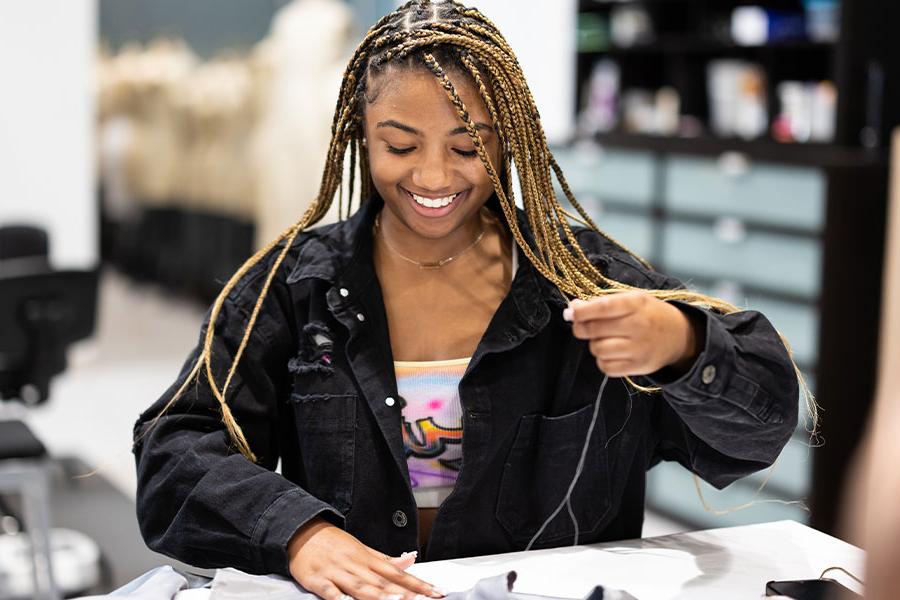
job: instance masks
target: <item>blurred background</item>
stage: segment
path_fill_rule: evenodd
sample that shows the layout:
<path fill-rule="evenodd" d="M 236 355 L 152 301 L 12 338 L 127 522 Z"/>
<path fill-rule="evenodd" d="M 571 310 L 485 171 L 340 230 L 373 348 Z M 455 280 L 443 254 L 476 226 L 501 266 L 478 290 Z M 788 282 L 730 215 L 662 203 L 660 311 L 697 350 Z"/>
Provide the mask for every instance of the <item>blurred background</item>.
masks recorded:
<path fill-rule="evenodd" d="M 144 548 L 135 521 L 131 428 L 137 415 L 169 386 L 197 337 L 203 312 L 236 267 L 300 216 L 318 189 L 338 87 L 346 61 L 368 26 L 398 3 L 386 0 L 0 0 L 0 392 L 6 400 L 0 404 L 0 598 L 30 597 L 41 580 L 41 549 L 52 545 L 56 585 L 64 595 L 110 590 L 160 564 L 177 564 Z M 661 465 L 649 472 L 647 535 L 790 518 L 834 534 L 841 487 L 871 403 L 876 370 L 892 130 L 900 123 L 899 46 L 890 26 L 900 16 L 897 4 L 870 0 L 555 0 L 524 9 L 521 0 L 469 0 L 497 24 L 518 54 L 540 109 L 543 125 L 576 196 L 604 229 L 662 270 L 703 291 L 764 312 L 787 337 L 821 407 L 821 439 L 810 441 L 807 413 L 775 468 L 718 491 L 701 484 L 698 496 L 692 476 L 679 466 Z M 51 531 L 31 544 L 22 530 Z"/>

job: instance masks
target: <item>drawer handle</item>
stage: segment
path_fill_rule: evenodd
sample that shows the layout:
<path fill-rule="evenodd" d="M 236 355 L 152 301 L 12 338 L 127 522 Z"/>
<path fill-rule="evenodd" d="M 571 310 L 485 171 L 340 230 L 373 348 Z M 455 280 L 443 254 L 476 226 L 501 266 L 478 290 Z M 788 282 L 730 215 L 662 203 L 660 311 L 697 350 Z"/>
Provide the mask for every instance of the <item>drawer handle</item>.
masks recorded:
<path fill-rule="evenodd" d="M 742 177 L 748 173 L 751 167 L 749 158 L 743 153 L 731 151 L 732 152 L 726 152 L 720 155 L 717 162 L 719 170 L 726 176 L 732 178 Z"/>
<path fill-rule="evenodd" d="M 745 225 L 741 220 L 731 217 L 721 217 L 716 220 L 713 226 L 714 233 L 717 239 L 724 243 L 731 244 L 738 244 L 744 241 L 747 236 L 747 231 Z"/>
<path fill-rule="evenodd" d="M 745 303 L 745 294 L 741 285 L 735 281 L 725 280 L 719 280 L 712 286 L 712 294 L 717 297 L 727 301 L 735 305 L 740 306 Z"/>

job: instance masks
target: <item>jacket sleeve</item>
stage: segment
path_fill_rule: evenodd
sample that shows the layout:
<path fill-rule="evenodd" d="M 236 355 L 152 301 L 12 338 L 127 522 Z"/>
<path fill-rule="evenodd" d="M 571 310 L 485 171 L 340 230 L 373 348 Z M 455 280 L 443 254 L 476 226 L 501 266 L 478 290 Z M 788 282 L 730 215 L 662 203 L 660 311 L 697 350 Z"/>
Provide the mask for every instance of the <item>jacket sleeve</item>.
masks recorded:
<path fill-rule="evenodd" d="M 654 434 L 651 439 L 653 460 L 675 460 L 717 488 L 723 488 L 736 480 L 773 464 L 795 429 L 798 419 L 799 385 L 794 368 L 783 342 L 772 324 L 759 312 L 750 310 L 724 315 L 679 302 L 674 302 L 705 334 L 704 346 L 689 370 L 676 379 L 667 379 L 661 372 L 641 379 L 640 383 L 660 387 L 662 398 L 654 407 Z M 672 289 L 684 288 L 681 282 L 646 268 L 628 255 L 610 261 L 611 275 L 643 288 Z"/>
<path fill-rule="evenodd" d="M 273 471 L 279 458 L 279 421 L 290 381 L 286 365 L 295 347 L 288 312 L 291 306 L 286 287 L 275 281 L 264 303 L 252 335 L 227 392 L 227 402 L 259 461 L 255 465 L 236 450 L 222 421 L 220 409 L 204 373 L 160 419 L 154 419 L 191 370 L 200 349 L 193 350 L 176 382 L 138 420 L 134 429 L 137 476 L 137 515 L 142 534 L 149 548 L 200 568 L 234 567 L 247 572 L 289 575 L 286 546 L 293 533 L 310 519 L 320 515 L 341 526 L 344 519 L 338 511 Z M 215 378 L 221 388 L 266 274 L 261 267 L 250 271 L 227 299 L 217 320 L 212 357 Z M 209 324 L 207 315 L 200 344 Z"/>

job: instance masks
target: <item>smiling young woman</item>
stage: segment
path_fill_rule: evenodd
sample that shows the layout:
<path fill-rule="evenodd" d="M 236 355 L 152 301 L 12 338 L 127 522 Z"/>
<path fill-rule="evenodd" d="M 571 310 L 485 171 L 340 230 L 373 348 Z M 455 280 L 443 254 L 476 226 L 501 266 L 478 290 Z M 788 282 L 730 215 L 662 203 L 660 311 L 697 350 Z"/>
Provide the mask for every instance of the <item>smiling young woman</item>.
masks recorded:
<path fill-rule="evenodd" d="M 407 3 L 372 26 L 350 61 L 340 90 L 320 195 L 301 219 L 235 273 L 213 306 L 198 345 L 175 384 L 139 418 L 135 431 L 139 522 L 148 545 L 191 564 L 287 575 L 328 600 L 347 595 L 366 600 L 443 594 L 404 571 L 418 556 L 430 560 L 641 536 L 646 470 L 660 460 L 675 460 L 719 488 L 772 463 L 796 426 L 798 390 L 805 388 L 780 337 L 764 316 L 688 290 L 652 268 L 599 230 L 572 195 L 546 143 L 536 108 L 515 56 L 495 26 L 479 12 L 452 1 Z M 361 207 L 339 224 L 311 229 L 336 200 L 342 209 L 345 176 L 350 199 L 359 182 Z M 579 215 L 568 214 L 557 200 L 553 177 Z M 516 166 L 522 209 L 515 207 L 512 165 Z"/>
<path fill-rule="evenodd" d="M 375 234 L 375 266 L 384 296 L 394 359 L 404 361 L 424 361 L 470 357 L 511 283 L 512 238 L 484 206 L 495 190 L 457 113 L 432 74 L 420 69 L 387 71 L 373 85 L 377 88 L 366 106 L 364 121 L 373 185 L 385 204 Z M 498 140 L 476 87 L 460 73 L 449 73 L 450 78 L 478 128 L 493 164 L 500 164 Z M 438 309 L 443 318 L 435 318 Z"/>

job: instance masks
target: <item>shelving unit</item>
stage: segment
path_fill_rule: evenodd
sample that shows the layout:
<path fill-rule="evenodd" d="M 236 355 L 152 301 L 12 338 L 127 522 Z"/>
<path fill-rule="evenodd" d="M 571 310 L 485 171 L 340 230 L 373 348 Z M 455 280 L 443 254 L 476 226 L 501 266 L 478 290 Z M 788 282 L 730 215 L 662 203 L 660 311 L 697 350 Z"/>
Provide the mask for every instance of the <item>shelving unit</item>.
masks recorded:
<path fill-rule="evenodd" d="M 802 424 L 785 450 L 760 499 L 803 500 L 812 508 L 809 514 L 796 504 L 766 503 L 719 517 L 703 509 L 690 474 L 676 465 L 660 465 L 648 477 L 648 506 L 697 527 L 714 527 L 791 517 L 833 533 L 846 467 L 861 433 L 872 395 L 876 361 L 884 220 L 887 191 L 887 151 L 881 142 L 900 121 L 900 43 L 889 25 L 900 21 L 900 6 L 875 0 L 842 0 L 839 35 L 831 41 L 794 39 L 753 46 L 738 45 L 729 39 L 727 21 L 740 0 L 581 0 L 580 18 L 607 20 L 618 6 L 642 6 L 653 23 L 654 36 L 624 48 L 607 44 L 578 52 L 576 77 L 579 111 L 593 66 L 600 60 L 612 60 L 618 67 L 621 90 L 670 88 L 678 93 L 681 115 L 691 117 L 675 136 L 635 132 L 621 125 L 588 135 L 554 150 L 577 197 L 594 215 L 599 226 L 662 269 L 697 289 L 764 312 L 793 344 L 796 361 L 812 382 L 822 412 L 821 423 L 825 446 L 811 449 Z M 752 139 L 714 135 L 706 77 L 709 62 L 723 57 L 754 61 L 765 74 L 766 132 Z M 833 140 L 815 143 L 782 143 L 770 134 L 778 108 L 777 83 L 786 80 L 831 81 L 837 94 Z M 734 507 L 753 500 L 764 473 L 740 481 L 721 492 L 704 485 L 704 499 L 716 508 Z M 756 4 L 783 11 L 804 11 L 800 0 L 762 0 Z"/>

